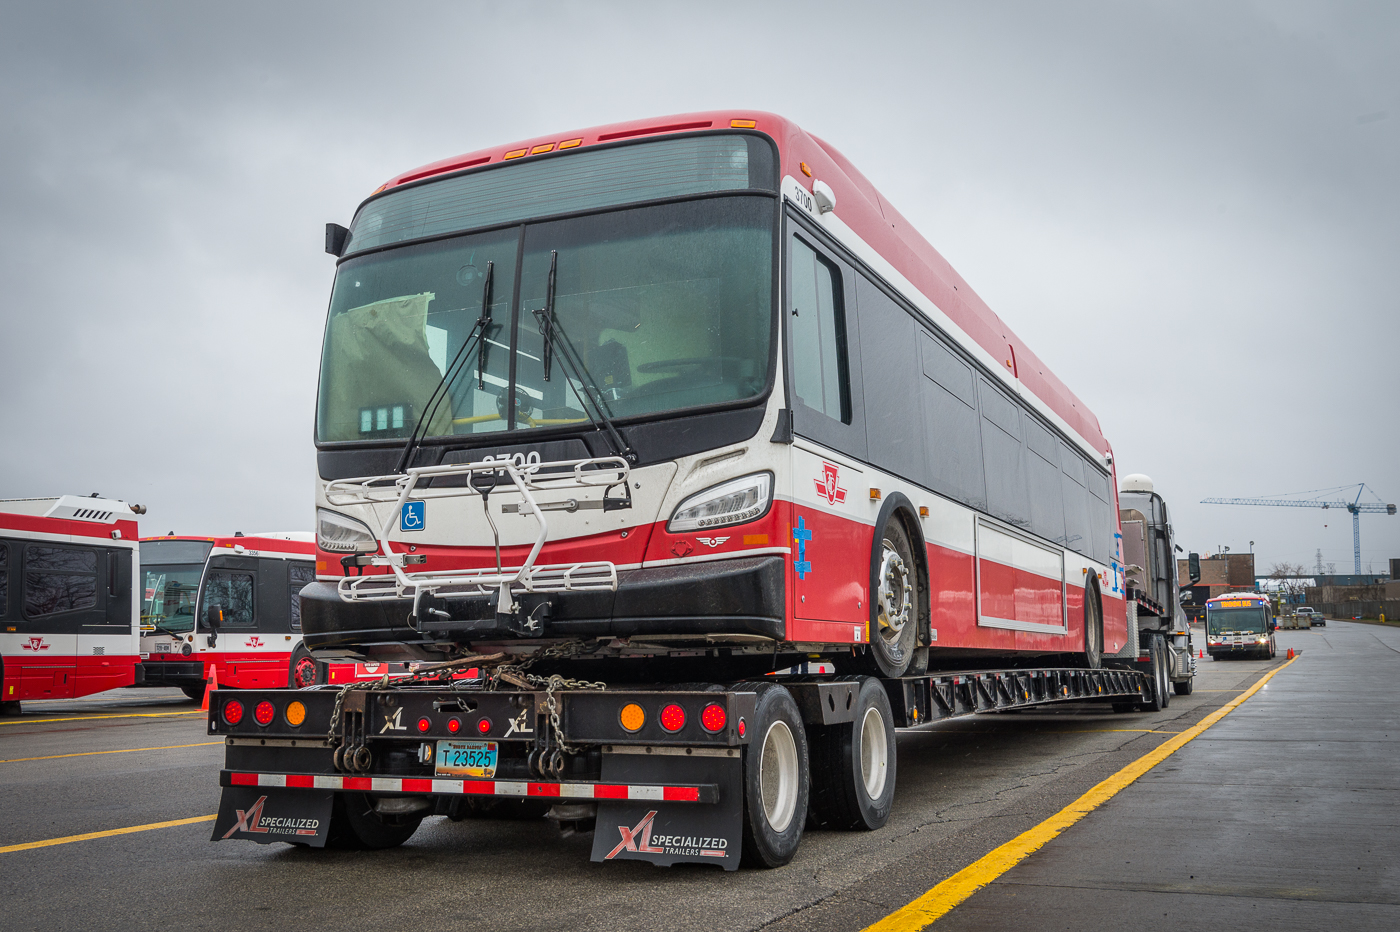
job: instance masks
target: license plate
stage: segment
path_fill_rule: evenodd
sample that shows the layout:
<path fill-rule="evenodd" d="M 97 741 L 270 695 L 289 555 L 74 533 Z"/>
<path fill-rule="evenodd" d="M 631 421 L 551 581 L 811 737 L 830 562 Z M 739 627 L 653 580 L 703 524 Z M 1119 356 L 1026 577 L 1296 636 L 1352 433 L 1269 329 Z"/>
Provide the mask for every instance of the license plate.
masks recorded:
<path fill-rule="evenodd" d="M 484 779 L 494 778 L 498 755 L 498 742 L 441 740 L 436 743 L 435 774 Z"/>

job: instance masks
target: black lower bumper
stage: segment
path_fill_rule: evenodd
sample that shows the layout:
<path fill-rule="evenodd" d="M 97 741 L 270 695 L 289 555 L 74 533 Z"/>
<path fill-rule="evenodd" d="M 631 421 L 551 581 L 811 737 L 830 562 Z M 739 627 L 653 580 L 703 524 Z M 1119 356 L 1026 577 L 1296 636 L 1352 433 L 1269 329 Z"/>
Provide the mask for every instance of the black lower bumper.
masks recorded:
<path fill-rule="evenodd" d="M 570 592 L 519 596 L 520 617 L 541 619 L 542 630 L 528 637 L 633 637 L 646 634 L 685 635 L 745 634 L 780 639 L 785 635 L 784 559 L 775 555 L 618 572 L 618 591 Z M 434 602 L 450 617 L 422 624 L 419 631 L 409 624 L 412 600 L 344 602 L 331 582 L 317 582 L 301 590 L 303 635 L 309 650 L 371 648 L 375 645 L 484 640 L 521 636 L 519 623 L 497 615 L 494 595 Z"/>
<path fill-rule="evenodd" d="M 203 683 L 205 679 L 202 661 L 142 661 L 137 668 L 137 685 L 148 686 L 171 686 L 178 687 Z"/>

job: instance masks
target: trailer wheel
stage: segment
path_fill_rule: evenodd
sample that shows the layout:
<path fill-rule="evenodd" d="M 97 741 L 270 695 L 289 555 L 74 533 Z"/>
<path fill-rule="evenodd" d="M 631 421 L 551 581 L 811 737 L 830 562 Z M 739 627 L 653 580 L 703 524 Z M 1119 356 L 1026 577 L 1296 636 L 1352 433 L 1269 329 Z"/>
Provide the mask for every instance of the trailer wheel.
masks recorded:
<path fill-rule="evenodd" d="M 300 689 L 323 684 L 328 680 L 326 665 L 315 660 L 303 644 L 299 644 L 291 655 L 289 666 L 288 689 Z"/>
<path fill-rule="evenodd" d="M 853 722 L 831 726 L 816 726 L 808 730 L 812 776 L 811 805 L 815 824 L 840 829 L 874 830 L 883 826 L 891 812 L 896 780 L 896 745 L 893 715 L 887 694 L 879 680 L 867 677 L 861 679 L 855 703 Z"/>
<path fill-rule="evenodd" d="M 1176 695 L 1181 696 L 1187 696 L 1192 694 L 1194 686 L 1194 677 L 1183 682 L 1177 682 L 1173 684 L 1173 688 Z"/>
<path fill-rule="evenodd" d="M 801 715 L 789 692 L 775 683 L 753 684 L 758 695 L 753 721 L 749 725 L 752 740 L 743 750 L 743 864 L 759 867 L 777 867 L 788 863 L 796 853 L 807 817 L 809 794 L 808 748 Z"/>
<path fill-rule="evenodd" d="M 909 668 L 917 642 L 919 607 L 916 591 L 919 565 L 915 560 L 908 533 L 898 519 L 892 516 L 881 531 L 881 546 L 872 559 L 869 634 L 869 647 L 857 660 L 862 672 L 884 677 L 901 677 Z"/>
<path fill-rule="evenodd" d="M 1149 653 L 1151 660 L 1153 687 L 1151 698 L 1144 705 L 1147 711 L 1154 712 L 1164 710 L 1169 704 L 1168 676 L 1165 643 L 1160 634 L 1153 634 L 1149 643 Z"/>
<path fill-rule="evenodd" d="M 367 793 L 336 793 L 334 799 L 328 842 L 336 847 L 356 849 L 382 849 L 400 846 L 413 835 L 422 821 L 423 815 L 381 816 L 374 811 L 372 798 Z"/>

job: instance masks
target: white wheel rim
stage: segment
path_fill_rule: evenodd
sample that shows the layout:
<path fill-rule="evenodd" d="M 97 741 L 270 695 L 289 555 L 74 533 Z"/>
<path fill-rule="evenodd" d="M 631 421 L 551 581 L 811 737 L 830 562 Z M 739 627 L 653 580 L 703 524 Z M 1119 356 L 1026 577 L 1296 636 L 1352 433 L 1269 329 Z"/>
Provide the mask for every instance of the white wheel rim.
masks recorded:
<path fill-rule="evenodd" d="M 770 726 L 764 738 L 760 759 L 759 776 L 759 788 L 766 819 L 772 829 L 780 833 L 786 830 L 794 817 L 797 801 L 798 764 L 796 742 L 788 726 L 783 721 L 775 721 Z"/>
<path fill-rule="evenodd" d="M 862 721 L 860 733 L 860 754 L 863 784 L 870 800 L 879 800 L 885 787 L 888 773 L 888 758 L 887 735 L 883 719 L 878 709 L 873 707 L 868 709 Z"/>

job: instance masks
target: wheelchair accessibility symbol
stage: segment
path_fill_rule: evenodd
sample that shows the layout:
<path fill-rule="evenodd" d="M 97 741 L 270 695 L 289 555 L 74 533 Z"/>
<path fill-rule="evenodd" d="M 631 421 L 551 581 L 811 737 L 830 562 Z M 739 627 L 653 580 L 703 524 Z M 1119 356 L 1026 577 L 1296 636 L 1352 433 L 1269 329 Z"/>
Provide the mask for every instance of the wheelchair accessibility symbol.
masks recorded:
<path fill-rule="evenodd" d="M 425 527 L 425 517 L 426 501 L 411 501 L 403 504 L 401 512 L 401 531 L 422 531 Z"/>

